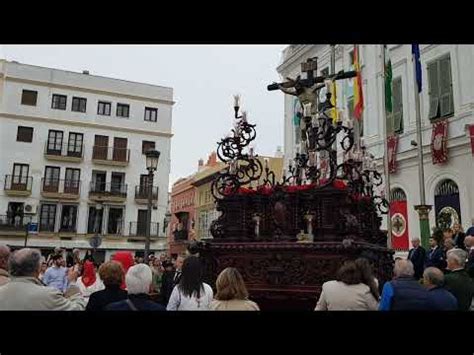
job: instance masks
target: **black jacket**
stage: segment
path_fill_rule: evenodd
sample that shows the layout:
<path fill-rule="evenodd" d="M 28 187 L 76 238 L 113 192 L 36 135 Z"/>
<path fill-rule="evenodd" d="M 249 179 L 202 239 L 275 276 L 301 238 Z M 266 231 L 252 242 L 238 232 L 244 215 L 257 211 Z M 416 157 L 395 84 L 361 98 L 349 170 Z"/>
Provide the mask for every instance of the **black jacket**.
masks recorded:
<path fill-rule="evenodd" d="M 118 286 L 114 287 L 107 287 L 103 290 L 95 292 L 90 295 L 88 303 L 86 307 L 86 311 L 103 311 L 107 305 L 116 302 L 123 300 L 127 298 L 127 291 L 123 290 Z"/>
<path fill-rule="evenodd" d="M 140 311 L 166 311 L 165 307 L 158 303 L 151 301 L 149 295 L 145 294 L 136 294 L 132 295 L 129 295 L 127 299 L 117 302 L 108 305 L 104 310 L 111 311 L 131 311 L 135 310 Z M 129 304 L 130 301 L 136 309 L 133 309 Z"/>
<path fill-rule="evenodd" d="M 181 277 L 181 273 L 180 272 L 177 278 L 175 278 L 176 272 L 177 271 L 171 271 L 169 272 L 165 272 L 163 275 L 162 279 L 162 283 L 160 293 L 160 299 L 161 303 L 165 306 L 169 303 L 169 299 L 174 288 L 179 282 Z"/>
<path fill-rule="evenodd" d="M 465 311 L 469 310 L 474 293 L 474 281 L 469 277 L 468 273 L 463 269 L 453 271 L 445 276 L 445 288 L 453 294 L 456 298 L 458 302 L 458 310 Z"/>
<path fill-rule="evenodd" d="M 459 234 L 453 235 L 453 239 L 455 243 L 456 247 L 461 249 L 466 250 L 466 248 L 464 244 L 464 239 L 465 241 L 466 234 L 462 232 L 457 233 Z"/>
<path fill-rule="evenodd" d="M 471 278 L 474 278 L 474 250 L 469 250 L 468 259 L 466 265 L 466 269 L 468 273 Z"/>
<path fill-rule="evenodd" d="M 439 247 L 438 247 L 433 250 L 429 250 L 426 254 L 425 268 L 430 267 L 435 267 L 443 271 L 446 267 L 446 263 L 443 251 L 443 249 Z"/>
<path fill-rule="evenodd" d="M 458 305 L 457 300 L 453 294 L 444 288 L 440 287 L 436 287 L 428 290 L 428 301 L 430 305 L 430 309 L 438 311 L 455 311 L 458 309 Z"/>
<path fill-rule="evenodd" d="M 426 258 L 426 253 L 425 249 L 421 246 L 416 247 L 418 248 L 413 248 L 409 251 L 408 258 L 413 264 L 415 273 L 414 276 L 417 280 L 421 278 L 423 274 L 425 260 Z"/>

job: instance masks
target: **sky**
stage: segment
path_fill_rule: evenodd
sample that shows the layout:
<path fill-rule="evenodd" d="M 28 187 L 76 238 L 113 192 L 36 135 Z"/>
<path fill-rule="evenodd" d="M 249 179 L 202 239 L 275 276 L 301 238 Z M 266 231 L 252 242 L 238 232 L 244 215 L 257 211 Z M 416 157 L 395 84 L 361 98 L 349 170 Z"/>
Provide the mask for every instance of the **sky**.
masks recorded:
<path fill-rule="evenodd" d="M 0 57 L 22 63 L 80 72 L 88 69 L 91 75 L 97 75 L 171 87 L 174 91 L 174 102 L 172 120 L 171 161 L 170 185 L 178 179 L 193 173 L 197 169 L 198 159 L 203 158 L 205 162 L 210 152 L 216 149 L 218 141 L 228 133 L 232 126 L 234 112 L 233 107 L 233 94 L 240 93 L 242 109 L 247 111 L 249 122 L 257 124 L 257 137 L 254 145 L 256 153 L 260 155 L 274 155 L 277 146 L 283 146 L 284 103 L 282 92 L 268 92 L 265 87 L 274 81 L 280 81 L 276 68 L 281 60 L 281 54 L 286 45 L 110 45 L 0 45 Z"/>

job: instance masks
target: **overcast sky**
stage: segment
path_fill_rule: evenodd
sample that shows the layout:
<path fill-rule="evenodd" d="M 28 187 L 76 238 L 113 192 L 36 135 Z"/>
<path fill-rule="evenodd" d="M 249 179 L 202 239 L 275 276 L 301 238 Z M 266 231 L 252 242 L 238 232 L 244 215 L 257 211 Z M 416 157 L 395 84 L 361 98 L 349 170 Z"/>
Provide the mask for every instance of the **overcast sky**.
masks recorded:
<path fill-rule="evenodd" d="M 233 93 L 242 94 L 242 107 L 248 111 L 249 120 L 257 125 L 256 152 L 261 155 L 273 155 L 278 145 L 283 146 L 283 95 L 279 92 L 267 92 L 266 85 L 279 79 L 276 70 L 284 45 L 154 45 L 112 46 L 108 45 L 72 46 L 57 45 L 53 46 L 20 46 L 4 45 L 0 50 L 0 57 L 29 64 L 81 72 L 88 69 L 92 74 L 172 87 L 176 103 L 173 108 L 173 134 L 171 149 L 171 168 L 170 185 L 178 179 L 194 172 L 199 158 L 206 160 L 209 152 L 216 149 L 216 142 L 228 132 L 232 125 L 233 109 Z"/>

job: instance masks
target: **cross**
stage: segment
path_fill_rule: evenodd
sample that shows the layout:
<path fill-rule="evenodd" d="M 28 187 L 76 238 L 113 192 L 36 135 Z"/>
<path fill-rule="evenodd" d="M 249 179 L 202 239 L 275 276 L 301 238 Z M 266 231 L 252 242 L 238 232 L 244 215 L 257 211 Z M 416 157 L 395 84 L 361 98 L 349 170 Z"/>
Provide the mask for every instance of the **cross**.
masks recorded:
<path fill-rule="evenodd" d="M 399 234 L 402 229 L 402 228 L 404 225 L 402 219 L 398 216 L 394 218 L 393 228 L 394 227 L 397 234 Z"/>

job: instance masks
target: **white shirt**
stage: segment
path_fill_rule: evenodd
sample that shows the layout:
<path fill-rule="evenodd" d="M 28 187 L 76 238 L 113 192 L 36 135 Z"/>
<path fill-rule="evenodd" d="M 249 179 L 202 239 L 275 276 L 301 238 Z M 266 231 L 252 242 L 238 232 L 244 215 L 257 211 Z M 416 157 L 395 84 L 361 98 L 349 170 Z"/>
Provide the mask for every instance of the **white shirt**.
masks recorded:
<path fill-rule="evenodd" d="M 179 290 L 178 285 L 174 287 L 167 306 L 167 311 L 196 310 L 209 310 L 210 305 L 213 299 L 213 291 L 211 287 L 207 284 L 203 283 L 204 292 L 201 292 L 200 298 L 197 298 L 196 292 L 190 297 L 186 296 Z"/>
<path fill-rule="evenodd" d="M 96 281 L 91 285 L 87 287 L 86 287 L 82 281 L 82 276 L 77 279 L 76 285 L 79 289 L 81 293 L 82 296 L 88 301 L 89 298 L 92 293 L 105 289 L 105 286 L 97 274 L 96 277 Z"/>

